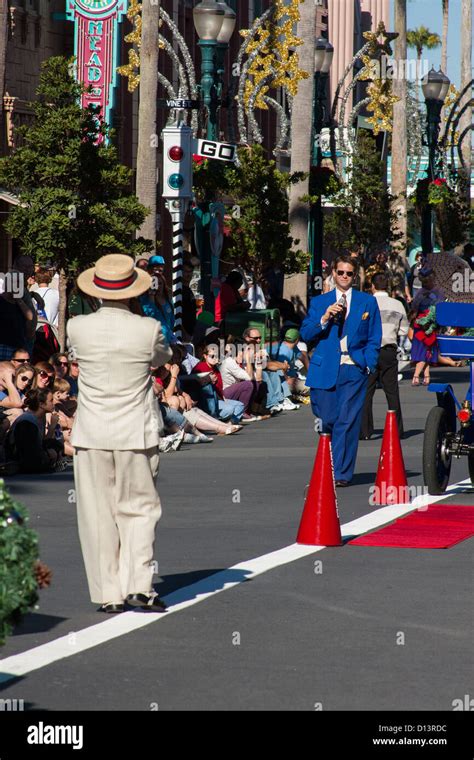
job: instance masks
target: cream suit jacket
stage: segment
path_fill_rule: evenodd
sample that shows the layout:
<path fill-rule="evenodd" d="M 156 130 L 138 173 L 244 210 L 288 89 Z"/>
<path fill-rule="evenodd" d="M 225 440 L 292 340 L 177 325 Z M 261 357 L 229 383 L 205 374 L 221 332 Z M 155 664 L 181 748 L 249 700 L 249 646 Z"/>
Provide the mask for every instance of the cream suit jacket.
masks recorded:
<path fill-rule="evenodd" d="M 108 450 L 144 450 L 158 446 L 162 422 L 158 404 L 153 392 L 149 366 L 160 366 L 170 360 L 172 352 L 163 336 L 160 323 L 154 319 L 133 314 L 124 304 L 108 301 L 94 314 L 76 316 L 67 323 L 67 333 L 71 348 L 80 366 L 78 405 L 70 443 L 77 448 Z"/>

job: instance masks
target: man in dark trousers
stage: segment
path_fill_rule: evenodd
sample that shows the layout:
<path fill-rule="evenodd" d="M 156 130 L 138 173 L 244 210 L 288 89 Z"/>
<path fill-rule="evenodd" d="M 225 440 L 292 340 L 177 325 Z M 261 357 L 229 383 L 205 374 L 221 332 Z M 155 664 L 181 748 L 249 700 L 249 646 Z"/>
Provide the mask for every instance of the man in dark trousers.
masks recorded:
<path fill-rule="evenodd" d="M 382 322 L 382 336 L 381 349 L 376 371 L 369 378 L 362 419 L 361 439 L 369 440 L 373 433 L 373 415 L 372 410 L 373 398 L 379 380 L 385 393 L 389 409 L 396 412 L 397 421 L 400 438 L 404 435 L 398 380 L 398 361 L 397 354 L 399 338 L 403 339 L 408 335 L 409 324 L 403 304 L 398 300 L 389 296 L 388 291 L 388 277 L 383 272 L 373 275 L 372 284 L 372 292 L 376 299 L 378 304 Z"/>
<path fill-rule="evenodd" d="M 372 295 L 353 289 L 352 282 L 357 273 L 357 264 L 348 255 L 338 255 L 333 264 L 334 290 L 312 299 L 309 311 L 300 330 L 302 341 L 316 343 L 311 359 L 306 382 L 310 389 L 312 409 L 316 417 L 322 419 L 322 432 L 331 434 L 336 485 L 342 488 L 349 485 L 353 475 L 357 453 L 362 413 L 369 373 L 376 371 L 382 336 L 381 319 L 376 299 Z"/>

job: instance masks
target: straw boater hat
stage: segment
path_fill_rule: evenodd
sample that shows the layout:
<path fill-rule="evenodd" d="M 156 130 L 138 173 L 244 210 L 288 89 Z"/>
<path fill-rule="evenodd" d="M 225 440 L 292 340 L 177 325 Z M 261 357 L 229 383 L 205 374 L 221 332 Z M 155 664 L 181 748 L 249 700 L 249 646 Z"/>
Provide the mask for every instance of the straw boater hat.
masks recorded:
<path fill-rule="evenodd" d="M 96 261 L 95 266 L 81 273 L 77 279 L 77 286 L 88 295 L 105 300 L 118 300 L 136 297 L 150 289 L 153 280 L 146 271 L 136 268 L 130 256 L 123 254 L 110 254 L 102 257 Z"/>

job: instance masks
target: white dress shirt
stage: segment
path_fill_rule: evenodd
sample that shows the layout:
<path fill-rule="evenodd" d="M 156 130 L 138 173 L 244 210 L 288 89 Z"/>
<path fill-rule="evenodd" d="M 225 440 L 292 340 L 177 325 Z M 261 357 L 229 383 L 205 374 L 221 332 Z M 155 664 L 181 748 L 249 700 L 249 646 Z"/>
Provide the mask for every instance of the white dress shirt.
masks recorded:
<path fill-rule="evenodd" d="M 340 340 L 341 355 L 340 364 L 349 364 L 353 365 L 355 363 L 353 361 L 347 352 L 348 351 L 347 340 L 347 336 L 345 336 Z M 336 304 L 341 298 L 345 294 L 347 303 L 346 318 L 348 317 L 350 310 L 352 295 L 352 287 L 346 291 L 341 291 L 336 286 Z"/>

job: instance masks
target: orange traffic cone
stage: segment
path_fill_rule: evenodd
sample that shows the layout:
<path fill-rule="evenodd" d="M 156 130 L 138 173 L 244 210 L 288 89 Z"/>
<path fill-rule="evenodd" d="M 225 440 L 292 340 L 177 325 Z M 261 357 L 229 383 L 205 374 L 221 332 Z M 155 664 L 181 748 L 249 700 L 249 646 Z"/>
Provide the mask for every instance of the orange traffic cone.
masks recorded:
<path fill-rule="evenodd" d="M 379 461 L 374 491 L 370 502 L 375 505 L 388 505 L 409 503 L 408 485 L 398 429 L 395 411 L 389 410 L 387 414 Z"/>
<path fill-rule="evenodd" d="M 331 447 L 330 433 L 321 434 L 310 483 L 296 541 L 300 544 L 323 546 L 341 546 L 342 542 L 337 505 Z"/>

